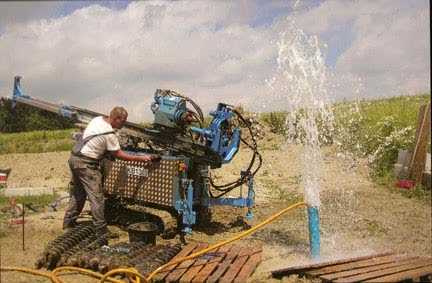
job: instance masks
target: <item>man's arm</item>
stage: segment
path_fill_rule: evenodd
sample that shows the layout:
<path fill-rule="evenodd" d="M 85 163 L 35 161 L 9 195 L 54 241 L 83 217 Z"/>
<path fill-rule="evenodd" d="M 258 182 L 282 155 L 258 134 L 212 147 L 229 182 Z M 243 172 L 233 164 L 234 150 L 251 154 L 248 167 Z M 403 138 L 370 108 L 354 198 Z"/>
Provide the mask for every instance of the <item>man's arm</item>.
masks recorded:
<path fill-rule="evenodd" d="M 162 158 L 160 156 L 156 155 L 133 155 L 129 154 L 124 151 L 120 149 L 120 150 L 115 151 L 111 151 L 111 154 L 117 158 L 120 159 L 128 161 L 138 161 L 145 162 L 154 161 L 158 161 Z"/>

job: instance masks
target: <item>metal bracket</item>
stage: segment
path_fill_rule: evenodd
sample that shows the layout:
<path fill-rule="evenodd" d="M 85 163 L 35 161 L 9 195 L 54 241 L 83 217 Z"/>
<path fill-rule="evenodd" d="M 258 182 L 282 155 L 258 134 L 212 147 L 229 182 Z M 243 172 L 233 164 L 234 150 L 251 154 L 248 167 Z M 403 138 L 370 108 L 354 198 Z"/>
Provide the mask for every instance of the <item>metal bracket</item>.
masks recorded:
<path fill-rule="evenodd" d="M 193 180 L 184 178 L 182 181 L 182 185 L 185 189 L 185 193 L 186 199 L 181 199 L 176 201 L 175 206 L 176 210 L 182 215 L 182 219 L 183 227 L 182 232 L 187 234 L 191 234 L 192 230 L 191 226 L 196 223 L 196 213 L 193 209 L 193 197 L 194 189 L 192 184 Z"/>
<path fill-rule="evenodd" d="M 248 173 L 247 179 L 248 189 L 247 198 L 241 197 L 236 198 L 232 197 L 220 198 L 208 198 L 204 203 L 204 205 L 209 206 L 214 206 L 218 205 L 221 206 L 228 205 L 226 206 L 243 207 L 247 207 L 248 210 L 245 216 L 247 220 L 252 220 L 253 216 L 252 208 L 255 202 L 254 179 L 252 175 Z M 241 173 L 244 174 L 244 172 Z"/>

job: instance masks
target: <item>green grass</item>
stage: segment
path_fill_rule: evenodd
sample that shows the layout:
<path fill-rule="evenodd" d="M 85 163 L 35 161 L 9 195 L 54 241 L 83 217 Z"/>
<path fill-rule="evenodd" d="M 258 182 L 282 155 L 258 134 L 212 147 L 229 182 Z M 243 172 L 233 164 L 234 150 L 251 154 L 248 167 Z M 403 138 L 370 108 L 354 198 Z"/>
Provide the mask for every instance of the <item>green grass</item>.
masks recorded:
<path fill-rule="evenodd" d="M 37 153 L 42 152 L 65 151 L 70 150 L 73 144 L 72 133 L 76 130 L 72 129 L 65 130 L 45 131 L 37 131 L 17 133 L 7 133 L 9 134 L 1 133 L 0 136 L 0 154 L 15 153 Z"/>
<path fill-rule="evenodd" d="M 353 110 L 354 103 L 341 103 L 334 106 L 335 122 L 335 126 L 337 130 L 342 147 L 344 149 L 363 156 L 373 156 L 371 164 L 375 177 L 385 177 L 392 168 L 397 158 L 398 150 L 405 149 L 411 150 L 414 146 L 418 115 L 420 106 L 430 102 L 430 95 L 418 95 L 416 96 L 402 96 L 385 99 L 366 101 L 361 101 L 358 105 L 358 112 Z M 430 150 L 430 139 L 429 141 L 429 152 Z"/>
<path fill-rule="evenodd" d="M 428 93 L 423 95 L 413 96 L 401 96 L 378 100 L 364 101 L 360 103 L 361 108 L 360 110 L 364 116 L 364 123 L 370 125 L 374 125 L 383 120 L 383 117 L 392 116 L 395 118 L 395 126 L 398 127 L 416 126 L 417 117 L 420 106 L 429 102 L 431 97 Z"/>
<path fill-rule="evenodd" d="M 430 94 L 423 94 L 414 96 L 402 96 L 373 100 L 362 100 L 357 103 L 353 102 L 342 102 L 333 105 L 334 121 L 335 131 L 330 139 L 330 143 L 337 144 L 340 150 L 350 152 L 357 156 L 365 157 L 369 157 L 372 175 L 378 183 L 388 182 L 395 179 L 389 177 L 398 154 L 398 150 L 405 149 L 411 150 L 414 146 L 418 115 L 420 106 L 430 102 Z M 285 120 L 287 116 L 287 112 L 273 112 L 271 113 L 262 113 L 260 116 L 261 122 L 267 125 L 272 132 L 283 135 L 286 135 Z M 328 128 L 317 120 L 318 129 L 324 137 Z M 428 152 L 431 151 L 430 138 L 429 140 Z"/>

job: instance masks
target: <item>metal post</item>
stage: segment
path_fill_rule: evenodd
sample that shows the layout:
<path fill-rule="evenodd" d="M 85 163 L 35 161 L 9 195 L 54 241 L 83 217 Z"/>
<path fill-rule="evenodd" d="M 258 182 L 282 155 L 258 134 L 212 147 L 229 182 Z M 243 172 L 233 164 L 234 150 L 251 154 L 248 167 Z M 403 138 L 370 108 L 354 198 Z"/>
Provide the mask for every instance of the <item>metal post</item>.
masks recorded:
<path fill-rule="evenodd" d="M 253 216 L 252 208 L 254 204 L 255 200 L 254 181 L 254 179 L 252 175 L 250 173 L 248 177 L 248 190 L 247 203 L 248 211 L 247 209 L 246 219 L 251 220 L 252 220 L 254 215 Z"/>
<path fill-rule="evenodd" d="M 319 259 L 320 255 L 320 239 L 319 218 L 319 211 L 317 207 L 309 206 L 308 207 L 308 212 L 309 234 L 310 248 L 312 259 L 315 259 L 313 260 Z"/>
<path fill-rule="evenodd" d="M 25 206 L 23 202 L 22 205 L 22 250 L 25 251 Z"/>

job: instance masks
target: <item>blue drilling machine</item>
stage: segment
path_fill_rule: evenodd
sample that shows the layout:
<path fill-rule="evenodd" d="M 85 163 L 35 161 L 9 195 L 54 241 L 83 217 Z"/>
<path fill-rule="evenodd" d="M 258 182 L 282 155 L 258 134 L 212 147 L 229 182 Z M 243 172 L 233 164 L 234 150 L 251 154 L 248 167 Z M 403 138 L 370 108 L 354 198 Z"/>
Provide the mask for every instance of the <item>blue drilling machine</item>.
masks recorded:
<path fill-rule="evenodd" d="M 157 89 L 154 95 L 154 101 L 151 105 L 151 110 L 154 115 L 154 122 L 149 126 L 128 122 L 118 132 L 122 148 L 133 154 L 157 154 L 162 157 L 161 161 L 149 166 L 139 162 L 116 160 L 108 157 L 103 160 L 103 186 L 106 199 L 106 217 L 108 222 L 117 218 L 122 208 L 131 206 L 144 208 L 149 214 L 154 215 L 162 234 L 169 232 L 182 235 L 191 233 L 193 225 L 211 220 L 211 206 L 222 205 L 247 208 L 246 218 L 252 218 L 255 193 L 254 188 L 254 176 L 261 166 L 262 158 L 258 151 L 256 140 L 250 121 L 242 116 L 241 112 L 231 105 L 219 103 L 214 111 L 210 112 L 211 120 L 207 127 L 201 108 L 192 100 L 174 91 Z M 72 106 L 52 103 L 37 99 L 24 94 L 20 84 L 21 77 L 15 76 L 12 103 L 20 103 L 69 118 L 82 127 L 95 117 L 105 115 L 92 111 Z M 212 177 L 210 169 L 216 169 L 230 163 L 239 151 L 241 145 L 251 150 L 251 159 L 247 167 L 240 172 L 237 179 L 225 184 L 216 184 Z M 227 196 L 230 191 L 242 185 L 247 186 L 247 192 L 237 197 Z M 246 132 L 242 135 L 242 130 Z"/>

